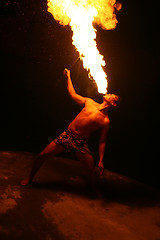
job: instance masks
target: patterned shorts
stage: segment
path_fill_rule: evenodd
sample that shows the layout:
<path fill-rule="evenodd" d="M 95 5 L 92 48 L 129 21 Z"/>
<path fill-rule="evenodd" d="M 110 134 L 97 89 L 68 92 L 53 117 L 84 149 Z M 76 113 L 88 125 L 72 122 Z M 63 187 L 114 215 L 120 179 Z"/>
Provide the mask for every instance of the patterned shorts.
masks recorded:
<path fill-rule="evenodd" d="M 74 133 L 69 129 L 68 128 L 53 141 L 54 143 L 62 145 L 65 149 L 65 150 L 69 151 L 72 150 L 81 151 L 79 152 L 91 154 L 90 150 L 89 149 L 87 144 L 87 140 Z"/>

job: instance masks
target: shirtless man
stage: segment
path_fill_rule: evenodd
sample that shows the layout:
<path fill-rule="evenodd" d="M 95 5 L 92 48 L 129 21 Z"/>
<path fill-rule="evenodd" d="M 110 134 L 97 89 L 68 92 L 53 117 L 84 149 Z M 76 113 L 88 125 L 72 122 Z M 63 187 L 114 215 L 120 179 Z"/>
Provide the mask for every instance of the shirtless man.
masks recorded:
<path fill-rule="evenodd" d="M 83 107 L 81 111 L 62 134 L 49 144 L 39 155 L 35 160 L 31 171 L 29 177 L 21 181 L 21 185 L 27 185 L 32 182 L 35 175 L 42 165 L 45 160 L 49 157 L 60 153 L 67 149 L 68 150 L 75 151 L 76 156 L 81 162 L 87 170 L 89 174 L 91 181 L 95 181 L 94 161 L 90 151 L 87 145 L 87 140 L 93 131 L 100 130 L 99 151 L 99 163 L 98 165 L 100 170 L 100 174 L 102 174 L 104 170 L 103 161 L 104 154 L 106 145 L 106 139 L 110 124 L 110 121 L 107 112 L 111 106 L 116 106 L 119 99 L 117 95 L 111 94 L 106 94 L 103 98 L 103 103 L 99 104 L 90 98 L 79 96 L 75 91 L 71 81 L 70 72 L 68 69 L 65 69 L 63 74 L 67 82 L 67 88 L 69 93 L 73 100 Z"/>

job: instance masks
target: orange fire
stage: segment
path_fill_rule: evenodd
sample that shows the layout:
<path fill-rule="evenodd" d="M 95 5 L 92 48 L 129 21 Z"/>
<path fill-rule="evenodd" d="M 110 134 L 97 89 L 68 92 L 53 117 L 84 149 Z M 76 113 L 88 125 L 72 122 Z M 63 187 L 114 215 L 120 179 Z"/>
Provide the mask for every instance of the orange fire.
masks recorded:
<path fill-rule="evenodd" d="M 83 62 L 83 67 L 89 71 L 89 77 L 94 79 L 97 85 L 99 93 L 105 94 L 107 91 L 107 76 L 103 69 L 105 65 L 104 57 L 100 54 L 97 48 L 96 39 L 96 30 L 93 25 L 95 23 L 100 25 L 103 29 L 108 30 L 113 29 L 117 26 L 117 21 L 115 13 L 115 9 L 120 10 L 120 4 L 116 4 L 116 0 L 48 0 L 48 11 L 52 13 L 53 17 L 62 25 L 70 25 L 73 32 L 72 42 L 75 47 L 79 53 L 80 58 Z"/>

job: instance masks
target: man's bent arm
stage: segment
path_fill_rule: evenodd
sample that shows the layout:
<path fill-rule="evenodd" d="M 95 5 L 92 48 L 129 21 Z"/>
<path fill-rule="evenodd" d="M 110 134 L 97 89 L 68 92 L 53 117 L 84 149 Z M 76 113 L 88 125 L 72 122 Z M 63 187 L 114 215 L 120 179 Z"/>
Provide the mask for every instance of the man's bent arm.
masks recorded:
<path fill-rule="evenodd" d="M 75 90 L 72 83 L 70 75 L 70 71 L 67 69 L 64 70 L 64 75 L 67 81 L 67 88 L 70 95 L 73 99 L 75 101 L 79 104 L 82 105 L 84 105 L 86 101 L 86 98 L 81 96 L 75 92 Z"/>
<path fill-rule="evenodd" d="M 99 145 L 99 163 L 103 163 L 103 159 L 105 151 L 106 146 L 106 142 L 100 142 Z"/>

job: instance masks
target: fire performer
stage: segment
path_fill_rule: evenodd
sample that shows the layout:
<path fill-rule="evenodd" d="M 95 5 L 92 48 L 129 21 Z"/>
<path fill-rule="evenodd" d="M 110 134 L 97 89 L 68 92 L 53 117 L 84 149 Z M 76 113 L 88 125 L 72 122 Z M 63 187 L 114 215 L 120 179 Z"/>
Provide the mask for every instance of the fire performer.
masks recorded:
<path fill-rule="evenodd" d="M 92 98 L 83 97 L 76 93 L 71 80 L 70 74 L 70 70 L 65 69 L 63 74 L 67 82 L 67 88 L 69 93 L 73 100 L 83 107 L 81 111 L 76 117 L 70 124 L 67 129 L 46 147 L 39 155 L 35 160 L 31 171 L 28 178 L 21 181 L 21 185 L 27 185 L 32 182 L 33 178 L 44 162 L 48 157 L 59 154 L 65 150 L 70 150 L 75 151 L 76 156 L 87 170 L 93 187 L 96 177 L 95 172 L 95 167 L 93 158 L 89 149 L 87 145 L 87 140 L 93 131 L 100 130 L 99 151 L 99 165 L 100 173 L 102 176 L 104 169 L 103 160 L 106 144 L 106 139 L 110 124 L 110 121 L 108 115 L 108 110 L 113 106 L 117 106 L 117 102 L 119 101 L 119 97 L 113 94 L 107 94 L 103 96 L 103 103 L 100 104 L 91 99 Z"/>

